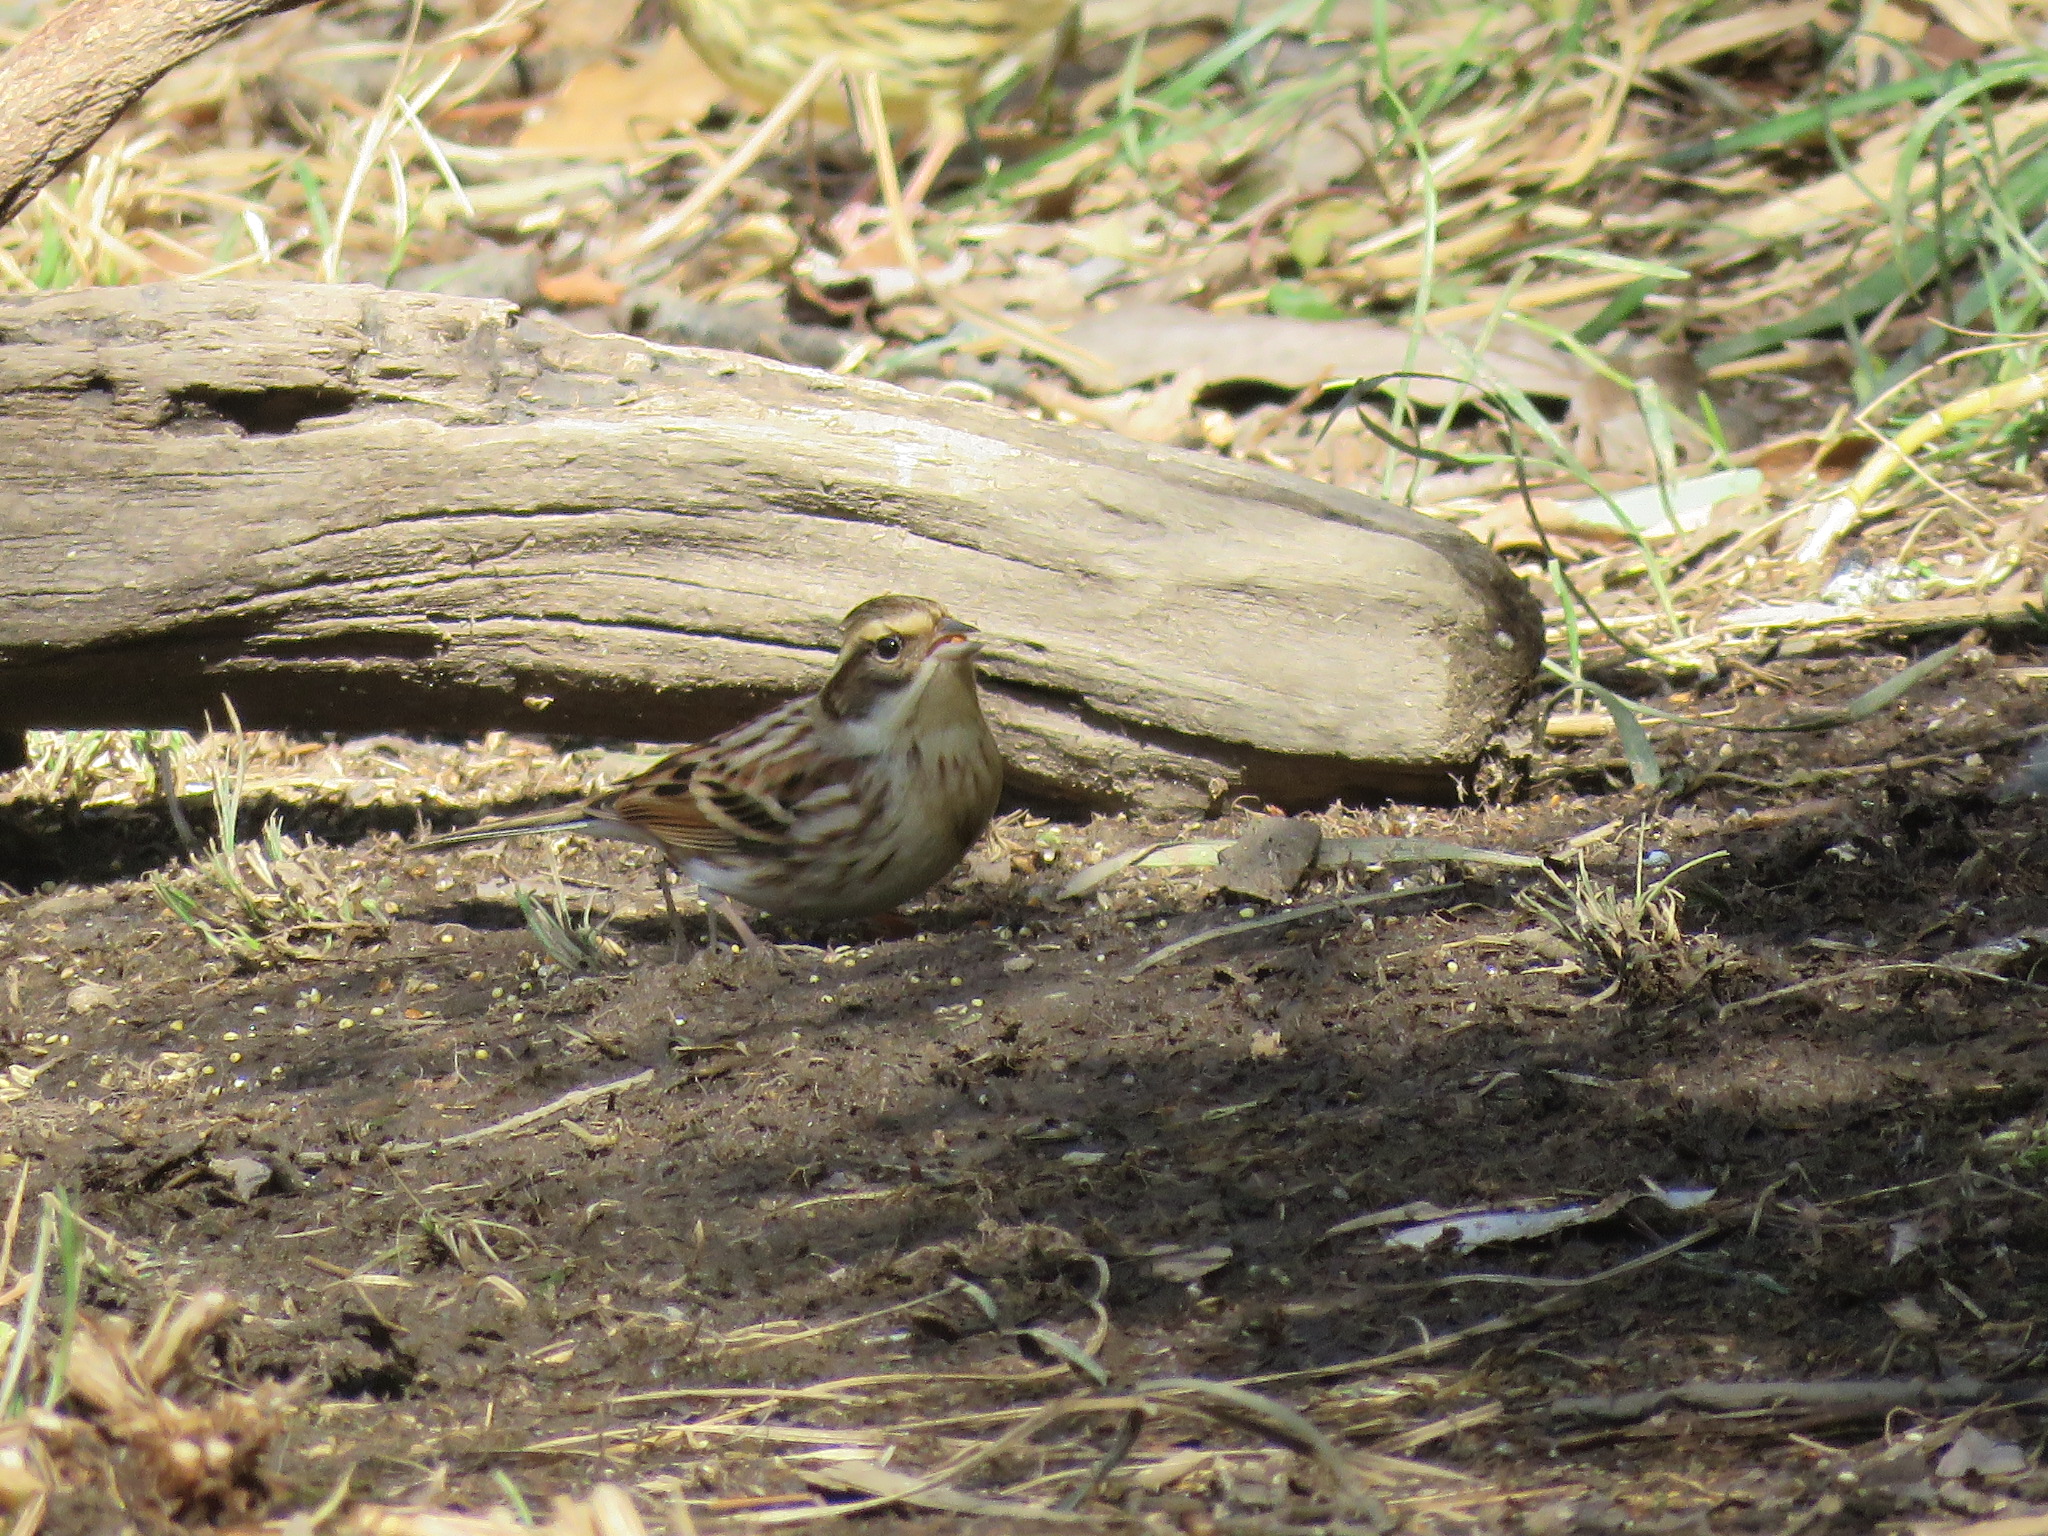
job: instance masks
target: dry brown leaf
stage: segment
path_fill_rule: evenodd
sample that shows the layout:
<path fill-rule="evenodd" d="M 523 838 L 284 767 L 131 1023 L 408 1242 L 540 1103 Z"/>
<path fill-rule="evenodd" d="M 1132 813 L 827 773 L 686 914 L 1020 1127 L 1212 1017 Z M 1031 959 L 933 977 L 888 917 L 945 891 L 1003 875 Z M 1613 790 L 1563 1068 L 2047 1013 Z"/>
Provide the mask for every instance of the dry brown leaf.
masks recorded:
<path fill-rule="evenodd" d="M 1216 1244 L 1194 1249 L 1172 1244 L 1152 1249 L 1143 1256 L 1149 1258 L 1148 1269 L 1155 1277 L 1174 1284 L 1193 1285 L 1230 1262 L 1235 1253 L 1228 1245 Z M 1254 1054 L 1257 1049 L 1255 1035 Z"/>
<path fill-rule="evenodd" d="M 601 59 L 572 75 L 538 119 L 523 126 L 514 141 L 517 148 L 592 155 L 639 153 L 678 126 L 694 125 L 715 106 L 730 99 L 731 91 L 691 50 L 673 27 L 652 55 L 632 66 Z"/>
<path fill-rule="evenodd" d="M 558 275 L 541 274 L 536 277 L 535 285 L 541 297 L 550 303 L 566 308 L 606 307 L 618 303 L 625 293 L 625 285 L 602 275 L 594 267 L 586 266 Z"/>
<path fill-rule="evenodd" d="M 1469 372 L 1455 350 L 1430 337 L 1411 342 L 1408 332 L 1370 320 L 1313 321 L 1268 315 L 1221 315 L 1178 305 L 1135 305 L 1085 316 L 1063 331 L 1060 338 L 1108 364 L 1110 390 L 1132 387 L 1163 376 L 1199 372 L 1213 383 L 1256 378 L 1295 391 L 1321 382 L 1370 377 L 1406 369 L 1461 378 Z M 1584 372 L 1578 363 L 1519 332 L 1500 330 L 1482 362 L 1482 380 L 1507 382 L 1532 395 L 1560 398 L 1571 396 Z M 1452 398 L 1452 383 L 1420 378 L 1411 384 L 1414 397 L 1434 406 Z"/>
<path fill-rule="evenodd" d="M 638 0 L 550 0 L 537 16 L 542 29 L 540 41 L 542 47 L 575 51 L 593 51 L 611 47 L 625 34 L 638 7 Z"/>
<path fill-rule="evenodd" d="M 1843 436 L 1801 432 L 1764 444 L 1737 457 L 1735 461 L 1759 469 L 1774 490 L 1793 486 L 1810 476 L 1823 483 L 1833 483 L 1848 479 L 1878 448 L 1877 439 L 1859 434 Z"/>
<path fill-rule="evenodd" d="M 1720 226 L 1749 238 L 1772 240 L 1823 230 L 1847 214 L 1862 210 L 1878 218 L 1888 213 L 1883 200 L 1892 195 L 1904 141 L 1914 125 L 1909 121 L 1872 137 L 1863 144 L 1853 169 L 1816 180 L 1784 195 L 1725 216 Z M 2048 120 L 2048 103 L 2035 101 L 2000 111 L 1992 121 L 1991 141 L 2009 145 Z M 1958 122 L 1944 160 L 1950 168 L 1985 152 L 1986 137 L 1980 125 Z M 1912 176 L 1912 195 L 1917 197 L 1930 188 L 1940 167 L 1923 159 Z"/>
<path fill-rule="evenodd" d="M 1019 257 L 1016 271 L 1009 276 L 974 279 L 958 284 L 953 291 L 977 304 L 996 309 L 1021 308 L 1047 322 L 1083 310 L 1091 290 L 1075 277 L 1072 269 L 1064 263 L 1040 257 Z"/>
<path fill-rule="evenodd" d="M 1917 47 L 1929 24 L 1922 11 L 1906 8 L 1889 0 L 1865 0 L 1852 48 L 1858 86 L 1865 90 L 1881 86 L 1900 75 L 1904 53 Z"/>
<path fill-rule="evenodd" d="M 1378 134 L 1353 97 L 1344 95 L 1316 109 L 1273 150 L 1271 157 L 1293 187 L 1303 192 L 1321 192 L 1352 177 L 1366 163 Z"/>
<path fill-rule="evenodd" d="M 1829 0 L 1795 0 L 1791 3 L 1746 10 L 1683 31 L 1654 50 L 1644 64 L 1645 71 L 1660 71 L 1686 66 L 1811 26 L 1826 24 L 1833 11 Z"/>
<path fill-rule="evenodd" d="M 1907 1296 L 1882 1304 L 1880 1309 L 1901 1331 L 1919 1334 L 1933 1334 L 1940 1330 L 1940 1321 L 1915 1298 Z"/>
<path fill-rule="evenodd" d="M 1919 50 L 1922 57 L 1938 67 L 1944 68 L 1957 63 L 1974 61 L 1987 51 L 1987 45 L 1977 42 L 1944 22 L 1937 21 L 1931 24 L 1921 38 Z"/>
<path fill-rule="evenodd" d="M 1198 446 L 1203 439 L 1194 415 L 1194 401 L 1206 383 L 1200 371 L 1190 371 L 1179 375 L 1138 403 L 1125 417 L 1117 428 L 1123 435 L 1149 442 L 1171 445 Z"/>
<path fill-rule="evenodd" d="M 1255 818 L 1245 833 L 1219 852 L 1212 880 L 1217 889 L 1279 903 L 1291 894 L 1314 865 L 1323 840 L 1320 825 L 1306 817 L 1264 816 Z"/>
<path fill-rule="evenodd" d="M 73 1013 L 85 1013 L 97 1009 L 111 1007 L 120 997 L 116 989 L 103 983 L 89 979 L 80 982 L 70 989 L 66 998 L 66 1008 Z"/>
<path fill-rule="evenodd" d="M 1530 509 L 1519 501 L 1504 503 L 1476 517 L 1460 520 L 1458 526 L 1468 535 L 1499 551 L 1524 549 L 1557 556 L 1568 561 L 1604 553 L 1629 541 L 1619 529 L 1590 528 L 1578 519 L 1563 512 L 1558 502 L 1545 498 L 1534 498 L 1531 503 L 1540 533 L 1532 526 Z"/>
<path fill-rule="evenodd" d="M 2007 0 L 1930 0 L 1933 10 L 1948 24 L 1973 42 L 1987 46 L 1998 46 L 2020 42 L 2020 38 Z"/>

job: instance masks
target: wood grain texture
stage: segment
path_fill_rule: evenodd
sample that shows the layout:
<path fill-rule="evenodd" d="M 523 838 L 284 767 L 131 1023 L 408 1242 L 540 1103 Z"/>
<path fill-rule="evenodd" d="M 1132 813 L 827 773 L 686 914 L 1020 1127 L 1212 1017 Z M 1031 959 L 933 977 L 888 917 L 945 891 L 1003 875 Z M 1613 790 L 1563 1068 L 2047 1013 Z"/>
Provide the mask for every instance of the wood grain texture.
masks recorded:
<path fill-rule="evenodd" d="M 0 301 L 0 727 L 189 725 L 228 692 L 247 723 L 308 730 L 473 732 L 494 727 L 683 742 L 821 679 L 839 614 L 887 590 L 930 594 L 991 634 L 984 675 L 1017 788 L 1084 803 L 1185 810 L 1243 790 L 1287 804 L 1434 784 L 1478 755 L 1534 677 L 1542 636 L 1537 604 L 1496 556 L 1457 531 L 1387 504 L 1286 474 L 730 354 L 586 335 L 499 303 L 353 287 L 189 283 Z"/>
<path fill-rule="evenodd" d="M 298 8 L 308 0 L 73 0 L 0 57 L 0 224 L 11 220 L 45 184 L 87 149 L 159 78 L 252 18 Z"/>

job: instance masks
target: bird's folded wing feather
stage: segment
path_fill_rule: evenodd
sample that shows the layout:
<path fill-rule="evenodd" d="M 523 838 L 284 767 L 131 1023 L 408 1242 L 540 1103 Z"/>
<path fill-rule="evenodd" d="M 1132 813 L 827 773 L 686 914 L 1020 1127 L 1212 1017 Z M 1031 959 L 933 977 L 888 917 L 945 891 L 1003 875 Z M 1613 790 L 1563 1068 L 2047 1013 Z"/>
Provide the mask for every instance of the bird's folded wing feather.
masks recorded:
<path fill-rule="evenodd" d="M 593 804 L 594 810 L 652 834 L 673 849 L 707 856 L 733 852 L 743 843 L 778 843 L 786 841 L 795 816 L 779 796 L 777 779 L 788 779 L 788 772 L 777 774 L 775 760 L 761 764 L 754 774 L 743 778 L 697 751 L 676 754 L 624 783 Z M 783 758 L 787 769 L 797 766 Z"/>

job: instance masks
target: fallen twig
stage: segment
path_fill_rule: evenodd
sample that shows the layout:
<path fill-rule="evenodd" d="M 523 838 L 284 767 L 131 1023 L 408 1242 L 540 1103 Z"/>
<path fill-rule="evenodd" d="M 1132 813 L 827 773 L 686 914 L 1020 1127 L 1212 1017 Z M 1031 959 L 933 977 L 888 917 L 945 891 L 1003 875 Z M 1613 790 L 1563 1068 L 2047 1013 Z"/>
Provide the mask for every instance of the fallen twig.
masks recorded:
<path fill-rule="evenodd" d="M 1793 789 L 1845 779 L 1911 771 L 1945 764 L 1974 755 L 2018 745 L 2048 733 L 2048 726 L 2036 725 L 1938 751 L 1909 757 L 1899 756 L 1857 764 L 1800 769 L 1776 778 L 1744 775 L 1716 769 L 1706 771 L 1695 782 L 1696 787 L 1721 781 L 1766 790 Z"/>
<path fill-rule="evenodd" d="M 1252 918 L 1225 924 L 1174 941 L 1149 954 L 1123 976 L 1127 981 L 1188 951 L 1219 939 L 1286 925 L 1312 918 L 1393 902 L 1405 898 L 1434 896 L 1462 890 L 1462 883 L 1448 883 L 1335 898 L 1302 904 Z"/>
<path fill-rule="evenodd" d="M 920 1479 L 871 1462 L 847 1461 L 828 1466 L 803 1469 L 800 1474 L 811 1486 L 834 1492 L 853 1493 L 871 1497 L 894 1498 L 904 1504 L 953 1514 L 1026 1521 L 1098 1525 L 1098 1517 L 1039 1503 L 978 1495 L 946 1487 L 919 1487 Z"/>
<path fill-rule="evenodd" d="M 1883 1414 L 1899 1408 L 1948 1408 L 1996 1403 L 2011 1406 L 2048 1404 L 2048 1383 L 1991 1383 L 1969 1377 L 1953 1377 L 1940 1381 L 1910 1378 L 1821 1381 L 1701 1382 L 1615 1394 L 1554 1399 L 1546 1411 L 1553 1416 L 1585 1418 L 1614 1423 L 1637 1422 L 1669 1408 L 1691 1408 L 1711 1412 L 1750 1412 L 1780 1408 L 1809 1410 L 1816 1408 Z"/>
<path fill-rule="evenodd" d="M 91 146 L 159 77 L 253 18 L 295 8 L 305 0 L 88 0 L 57 11 L 8 51 L 0 65 L 0 225 L 14 218 L 42 187 Z"/>
<path fill-rule="evenodd" d="M 486 1126 L 432 1140 L 394 1143 L 382 1149 L 387 1155 L 402 1155 L 475 1144 L 500 1137 L 517 1135 L 552 1117 L 608 1095 L 635 1089 L 652 1081 L 654 1074 L 651 1068 L 622 1079 L 571 1091 L 547 1103 Z"/>
<path fill-rule="evenodd" d="M 1719 1233 L 1719 1226 L 1709 1226 L 1623 1263 L 1580 1279 L 1568 1290 L 1556 1292 L 1525 1307 L 1381 1355 L 1333 1365 L 1236 1379 L 1233 1385 L 1246 1386 L 1305 1380 L 1327 1380 L 1362 1374 L 1412 1360 L 1432 1357 L 1471 1339 L 1507 1331 L 1573 1307 L 1586 1287 L 1631 1273 L 1678 1254 Z"/>
<path fill-rule="evenodd" d="M 1897 972 L 1915 972 L 1991 982 L 2028 990 L 2048 991 L 2044 985 L 1978 968 L 1949 962 L 1902 961 L 1859 967 L 1843 972 L 1810 978 L 1746 998 L 1738 999 L 1720 1006 L 1716 1017 L 1723 1019 L 1739 1011 L 1837 984 L 1844 984 Z"/>
<path fill-rule="evenodd" d="M 1720 615 L 1709 641 L 1715 645 L 1734 645 L 1747 635 L 1791 630 L 1846 642 L 1892 634 L 1954 629 L 1970 626 L 2029 626 L 2037 622 L 2038 602 L 2023 593 L 2001 595 L 1981 594 L 1910 600 L 1859 607 L 1843 607 L 1817 602 L 1767 605 Z"/>

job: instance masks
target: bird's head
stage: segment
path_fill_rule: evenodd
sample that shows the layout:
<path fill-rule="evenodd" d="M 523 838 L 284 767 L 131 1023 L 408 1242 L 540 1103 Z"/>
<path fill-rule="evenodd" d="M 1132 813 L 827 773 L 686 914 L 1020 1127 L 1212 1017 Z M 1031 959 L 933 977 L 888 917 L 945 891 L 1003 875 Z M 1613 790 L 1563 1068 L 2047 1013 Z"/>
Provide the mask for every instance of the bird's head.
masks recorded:
<path fill-rule="evenodd" d="M 857 719 L 916 706 L 922 700 L 961 694 L 971 703 L 973 696 L 973 663 L 981 648 L 975 628 L 951 616 L 938 602 L 920 597 L 887 594 L 861 603 L 842 620 L 842 646 L 832 675 L 819 695 L 822 708 L 833 719 Z"/>

